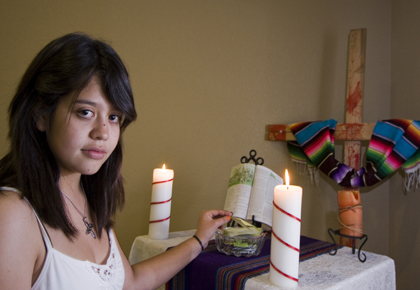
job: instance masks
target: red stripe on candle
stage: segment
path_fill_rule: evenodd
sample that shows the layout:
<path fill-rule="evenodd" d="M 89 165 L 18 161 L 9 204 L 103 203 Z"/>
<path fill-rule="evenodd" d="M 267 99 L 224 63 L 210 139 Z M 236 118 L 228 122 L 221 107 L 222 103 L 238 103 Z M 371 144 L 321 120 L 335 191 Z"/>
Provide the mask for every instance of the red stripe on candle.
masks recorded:
<path fill-rule="evenodd" d="M 286 274 L 286 273 L 283 272 L 276 267 L 274 265 L 270 259 L 270 263 L 273 268 L 279 273 L 287 278 L 288 278 L 297 282 L 298 282 L 298 279 Z"/>
<path fill-rule="evenodd" d="M 172 198 L 169 199 L 169 200 L 157 202 L 151 202 L 151 205 L 156 204 L 161 204 L 166 203 L 170 201 L 171 201 Z"/>
<path fill-rule="evenodd" d="M 300 249 L 297 248 L 289 244 L 284 241 L 279 237 L 277 236 L 273 230 L 272 229 L 272 234 L 282 243 L 288 247 L 298 252 L 300 252 Z"/>
<path fill-rule="evenodd" d="M 279 207 L 274 201 L 273 199 L 273 203 L 276 208 L 285 214 L 295 219 L 300 222 L 301 222 L 301 219 L 287 212 Z"/>
<path fill-rule="evenodd" d="M 161 181 L 153 182 L 152 185 L 161 183 L 165 183 L 168 182 L 173 181 L 173 178 L 169 180 Z"/>
<path fill-rule="evenodd" d="M 156 223 L 165 221 L 171 218 L 169 217 L 171 216 L 168 217 L 164 219 L 159 220 L 149 221 L 149 223 Z"/>

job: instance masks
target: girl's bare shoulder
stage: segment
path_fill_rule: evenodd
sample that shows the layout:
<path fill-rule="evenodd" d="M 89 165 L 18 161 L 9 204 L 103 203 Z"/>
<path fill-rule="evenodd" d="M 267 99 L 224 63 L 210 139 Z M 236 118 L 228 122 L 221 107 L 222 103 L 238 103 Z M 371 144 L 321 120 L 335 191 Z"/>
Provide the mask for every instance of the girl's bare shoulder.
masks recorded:
<path fill-rule="evenodd" d="M 0 237 L 4 237 L 5 235 L 10 239 L 14 239 L 14 237 L 27 237 L 25 240 L 29 237 L 33 237 L 39 235 L 39 229 L 36 217 L 30 205 L 20 195 L 20 194 L 13 191 L 3 190 L 0 193 Z"/>
<path fill-rule="evenodd" d="M 0 224 L 7 223 L 11 223 L 14 225 L 23 221 L 28 222 L 28 218 L 30 220 L 36 219 L 36 218 L 29 204 L 23 199 L 19 193 L 9 190 L 2 190 L 0 193 Z"/>
<path fill-rule="evenodd" d="M 0 259 L 3 263 L 0 263 L 0 289 L 29 289 L 33 282 L 33 275 L 38 261 L 45 255 L 42 237 L 40 231 L 36 217 L 29 204 L 16 192 L 4 190 L 0 192 Z M 11 285 L 17 286 L 16 288 L 8 287 Z"/>

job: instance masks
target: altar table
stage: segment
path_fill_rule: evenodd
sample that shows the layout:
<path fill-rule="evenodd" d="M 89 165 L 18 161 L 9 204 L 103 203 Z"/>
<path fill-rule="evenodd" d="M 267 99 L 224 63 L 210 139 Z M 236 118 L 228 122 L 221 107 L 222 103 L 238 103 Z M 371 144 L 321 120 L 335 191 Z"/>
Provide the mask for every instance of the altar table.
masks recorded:
<path fill-rule="evenodd" d="M 329 290 L 372 289 L 389 290 L 396 289 L 394 261 L 388 257 L 364 251 L 362 251 L 366 256 L 366 262 L 363 263 L 358 260 L 357 254 L 352 254 L 351 248 L 345 247 L 337 250 L 337 254 L 333 256 L 328 253 L 300 262 L 299 271 L 299 285 L 296 289 L 331 289 Z M 129 258 L 130 263 L 133 264 L 147 259 L 159 254 L 191 237 L 195 233 L 195 229 L 190 231 L 172 232 L 167 240 L 152 240 L 146 235 L 137 237 L 133 243 Z M 268 272 L 261 275 L 248 279 L 245 284 L 244 290 L 262 290 L 260 289 L 275 290 L 282 289 L 271 284 L 268 279 Z M 165 289 L 164 285 L 158 289 Z"/>

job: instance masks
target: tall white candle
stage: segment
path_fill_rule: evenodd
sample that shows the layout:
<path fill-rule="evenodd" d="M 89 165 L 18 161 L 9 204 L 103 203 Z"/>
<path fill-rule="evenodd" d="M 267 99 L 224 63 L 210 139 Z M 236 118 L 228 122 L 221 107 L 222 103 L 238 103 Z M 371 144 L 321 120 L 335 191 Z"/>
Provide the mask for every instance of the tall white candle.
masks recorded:
<path fill-rule="evenodd" d="M 170 169 L 166 169 L 164 164 L 163 167 L 154 169 L 153 174 L 153 178 L 151 202 L 151 206 L 149 222 L 149 235 L 151 239 L 162 240 L 168 238 L 169 234 L 170 215 L 171 211 L 172 188 L 174 175 L 174 171 Z"/>
<path fill-rule="evenodd" d="M 273 211 L 270 263 L 269 279 L 271 283 L 277 286 L 292 288 L 298 286 L 299 263 L 301 216 L 302 192 L 302 187 L 289 185 L 289 177 L 286 169 L 286 185 L 277 185 L 274 190 Z"/>

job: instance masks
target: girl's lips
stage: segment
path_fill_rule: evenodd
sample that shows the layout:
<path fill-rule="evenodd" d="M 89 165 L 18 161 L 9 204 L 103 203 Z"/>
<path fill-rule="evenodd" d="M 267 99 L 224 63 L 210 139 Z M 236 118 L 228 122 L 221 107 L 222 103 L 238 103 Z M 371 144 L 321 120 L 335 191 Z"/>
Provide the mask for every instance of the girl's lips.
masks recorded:
<path fill-rule="evenodd" d="M 104 158 L 106 152 L 105 151 L 105 150 L 94 148 L 90 149 L 82 149 L 82 152 L 88 157 L 94 159 L 100 159 Z"/>

